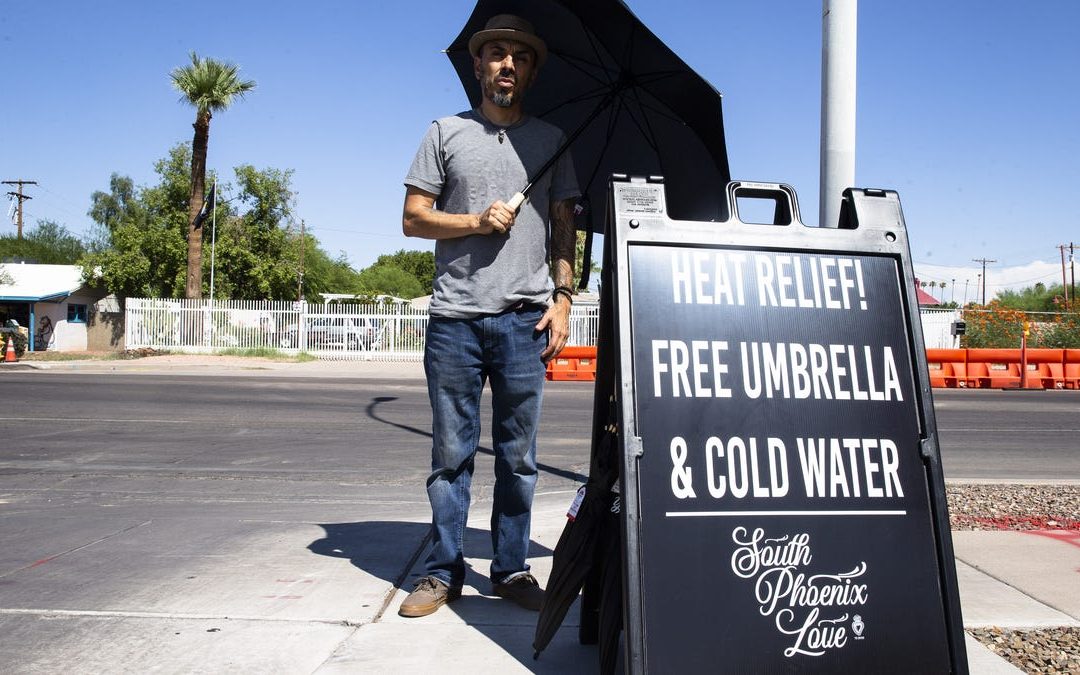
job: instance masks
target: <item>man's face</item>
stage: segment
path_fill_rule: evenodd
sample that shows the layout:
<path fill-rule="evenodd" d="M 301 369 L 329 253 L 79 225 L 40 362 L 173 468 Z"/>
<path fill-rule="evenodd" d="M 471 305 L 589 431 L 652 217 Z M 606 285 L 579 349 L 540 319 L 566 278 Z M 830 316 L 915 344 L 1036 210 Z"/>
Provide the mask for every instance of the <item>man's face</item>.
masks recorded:
<path fill-rule="evenodd" d="M 474 67 L 476 76 L 481 84 L 483 97 L 502 107 L 507 108 L 519 103 L 525 92 L 534 80 L 536 72 L 536 56 L 532 49 L 523 43 L 507 40 L 497 40 L 484 43 L 478 56 L 474 58 Z"/>

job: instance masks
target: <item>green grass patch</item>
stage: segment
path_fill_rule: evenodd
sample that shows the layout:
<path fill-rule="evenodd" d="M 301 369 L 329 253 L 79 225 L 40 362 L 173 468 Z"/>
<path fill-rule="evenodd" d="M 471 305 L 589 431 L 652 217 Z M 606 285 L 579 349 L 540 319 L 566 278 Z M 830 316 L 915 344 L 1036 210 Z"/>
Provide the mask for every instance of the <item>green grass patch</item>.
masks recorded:
<path fill-rule="evenodd" d="M 295 355 L 290 354 L 271 347 L 258 347 L 254 348 L 228 348 L 215 353 L 224 356 L 233 356 L 251 358 L 263 358 L 277 361 L 294 362 L 305 362 L 317 360 L 317 357 L 305 352 L 301 352 Z"/>

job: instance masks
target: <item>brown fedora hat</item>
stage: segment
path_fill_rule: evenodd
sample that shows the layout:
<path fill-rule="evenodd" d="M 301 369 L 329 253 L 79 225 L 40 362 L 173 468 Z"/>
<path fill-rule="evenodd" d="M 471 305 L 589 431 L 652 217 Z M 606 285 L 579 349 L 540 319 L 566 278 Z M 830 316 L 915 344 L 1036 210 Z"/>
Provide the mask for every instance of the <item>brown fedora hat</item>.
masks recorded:
<path fill-rule="evenodd" d="M 513 14 L 501 14 L 492 17 L 487 22 L 483 30 L 477 32 L 470 39 L 468 45 L 469 51 L 474 57 L 478 56 L 483 45 L 487 42 L 495 40 L 510 40 L 522 43 L 533 49 L 537 58 L 537 67 L 542 66 L 547 57 L 547 48 L 545 42 L 536 35 L 533 25 L 528 21 Z"/>

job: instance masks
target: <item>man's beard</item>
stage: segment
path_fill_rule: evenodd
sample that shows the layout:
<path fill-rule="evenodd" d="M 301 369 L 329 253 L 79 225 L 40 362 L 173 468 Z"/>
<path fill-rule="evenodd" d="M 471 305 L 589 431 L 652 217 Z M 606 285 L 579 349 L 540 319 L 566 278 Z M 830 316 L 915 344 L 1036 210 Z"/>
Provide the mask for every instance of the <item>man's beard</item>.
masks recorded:
<path fill-rule="evenodd" d="M 497 79 L 505 76 L 505 72 L 499 72 L 489 78 L 484 87 L 488 99 L 497 106 L 503 108 L 508 108 L 513 106 L 516 100 L 520 99 L 524 94 L 525 89 L 518 78 L 514 76 L 515 87 L 508 92 L 504 92 L 496 83 Z"/>

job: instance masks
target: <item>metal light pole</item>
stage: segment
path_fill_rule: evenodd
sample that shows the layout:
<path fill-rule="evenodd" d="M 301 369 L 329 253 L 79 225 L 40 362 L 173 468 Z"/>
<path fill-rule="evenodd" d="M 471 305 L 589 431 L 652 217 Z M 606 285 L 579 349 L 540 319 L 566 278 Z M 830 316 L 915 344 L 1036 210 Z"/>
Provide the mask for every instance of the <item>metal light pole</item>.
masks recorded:
<path fill-rule="evenodd" d="M 822 0 L 822 79 L 819 206 L 819 227 L 838 228 L 842 191 L 855 183 L 856 92 L 857 0 Z"/>

